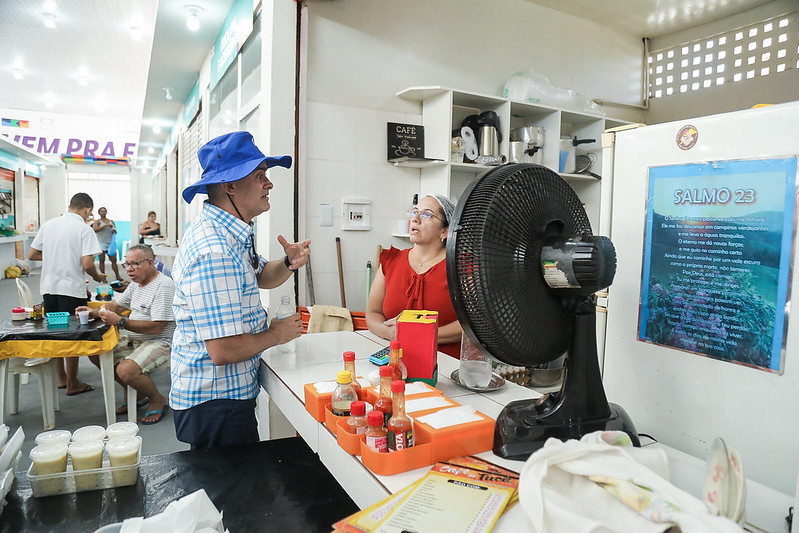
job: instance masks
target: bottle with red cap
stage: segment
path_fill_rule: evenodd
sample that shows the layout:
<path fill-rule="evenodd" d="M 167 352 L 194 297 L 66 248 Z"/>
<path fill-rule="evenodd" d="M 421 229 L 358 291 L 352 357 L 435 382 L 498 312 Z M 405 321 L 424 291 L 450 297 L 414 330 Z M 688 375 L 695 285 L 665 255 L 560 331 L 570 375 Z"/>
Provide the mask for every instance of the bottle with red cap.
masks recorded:
<path fill-rule="evenodd" d="M 413 446 L 413 431 L 411 422 L 405 413 L 405 401 L 404 396 L 405 386 L 405 382 L 400 380 L 394 380 L 391 384 L 393 399 L 393 413 L 387 424 L 388 438 L 388 447 L 390 452 L 402 450 Z"/>
<path fill-rule="evenodd" d="M 393 380 L 407 380 L 407 369 L 405 365 L 401 360 L 402 350 L 399 341 L 390 341 L 389 364 L 387 365 L 393 369 Z"/>
<path fill-rule="evenodd" d="M 346 422 L 348 432 L 355 434 L 362 434 L 366 431 L 368 424 L 365 412 L 365 403 L 359 400 L 351 402 L 351 415 Z"/>
<path fill-rule="evenodd" d="M 351 383 L 357 394 L 359 398 L 363 398 L 361 387 L 360 383 L 357 380 L 355 369 L 355 352 L 350 351 L 343 352 L 344 365 L 344 369 L 350 371 L 352 380 Z"/>
<path fill-rule="evenodd" d="M 379 371 L 380 377 L 380 383 L 379 396 L 374 405 L 374 409 L 383 413 L 384 419 L 384 424 L 387 424 L 393 412 L 393 405 L 391 389 L 391 383 L 393 379 L 393 369 L 387 365 L 380 367 Z"/>
<path fill-rule="evenodd" d="M 373 410 L 368 413 L 367 418 L 368 426 L 364 434 L 366 445 L 374 451 L 380 453 L 384 453 L 388 452 L 387 431 L 383 424 L 383 417 L 380 411 Z"/>

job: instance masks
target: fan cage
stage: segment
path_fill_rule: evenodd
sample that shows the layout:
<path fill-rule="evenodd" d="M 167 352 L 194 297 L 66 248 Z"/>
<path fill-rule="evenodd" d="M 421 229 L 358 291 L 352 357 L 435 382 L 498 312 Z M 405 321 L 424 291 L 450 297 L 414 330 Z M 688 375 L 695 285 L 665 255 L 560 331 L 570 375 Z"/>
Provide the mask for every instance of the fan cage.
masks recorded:
<path fill-rule="evenodd" d="M 527 367 L 550 362 L 569 350 L 572 331 L 571 315 L 562 297 L 554 296 L 545 283 L 541 271 L 541 252 L 548 227 L 561 225 L 563 238 L 592 233 L 590 223 L 579 197 L 562 177 L 545 167 L 529 164 L 509 164 L 492 169 L 478 178 L 466 189 L 456 209 L 447 246 L 447 275 L 456 315 L 466 331 L 495 359 L 511 365 Z"/>

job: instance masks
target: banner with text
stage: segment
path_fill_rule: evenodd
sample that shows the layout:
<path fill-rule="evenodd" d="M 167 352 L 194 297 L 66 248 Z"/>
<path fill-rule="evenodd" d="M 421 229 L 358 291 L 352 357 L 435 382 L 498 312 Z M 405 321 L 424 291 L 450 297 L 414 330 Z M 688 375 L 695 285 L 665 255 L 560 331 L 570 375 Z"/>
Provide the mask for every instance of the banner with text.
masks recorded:
<path fill-rule="evenodd" d="M 797 163 L 797 159 L 793 157 L 767 160 L 723 161 L 649 168 L 649 175 L 640 321 L 637 335 L 640 340 L 778 373 L 784 370 L 784 335 L 787 330 L 786 304 L 788 300 L 792 260 Z"/>

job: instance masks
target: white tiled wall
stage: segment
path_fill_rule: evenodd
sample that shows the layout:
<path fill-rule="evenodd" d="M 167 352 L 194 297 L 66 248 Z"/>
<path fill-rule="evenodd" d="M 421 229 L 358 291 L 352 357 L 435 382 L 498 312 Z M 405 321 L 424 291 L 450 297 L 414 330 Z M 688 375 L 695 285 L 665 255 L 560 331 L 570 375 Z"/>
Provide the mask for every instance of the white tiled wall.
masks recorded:
<path fill-rule="evenodd" d="M 372 261 L 373 272 L 377 270 L 376 257 L 377 246 L 405 248 L 410 246 L 409 240 L 390 236 L 397 230 L 397 219 L 403 219 L 414 194 L 419 193 L 419 170 L 398 168 L 386 162 L 386 138 L 387 122 L 421 123 L 421 115 L 390 112 L 313 102 L 308 102 L 305 204 L 306 237 L 311 239 L 312 264 L 315 298 L 317 304 L 341 305 L 335 238 L 340 236 L 347 308 L 354 311 L 364 311 L 366 304 L 366 263 Z M 366 198 L 371 200 L 371 229 L 367 231 L 345 231 L 341 229 L 342 201 L 346 198 Z M 331 204 L 334 216 L 332 227 L 320 227 L 319 206 L 324 203 Z"/>

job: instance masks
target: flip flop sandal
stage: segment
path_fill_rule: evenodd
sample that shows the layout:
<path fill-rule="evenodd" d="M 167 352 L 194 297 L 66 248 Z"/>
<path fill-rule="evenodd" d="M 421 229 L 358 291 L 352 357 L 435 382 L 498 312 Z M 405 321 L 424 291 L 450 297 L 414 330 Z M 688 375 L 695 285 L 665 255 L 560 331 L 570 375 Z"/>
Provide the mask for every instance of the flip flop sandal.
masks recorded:
<path fill-rule="evenodd" d="M 116 411 L 116 415 L 124 415 L 128 413 L 127 407 L 127 403 L 122 403 Z M 149 399 L 150 398 L 146 397 L 136 402 L 137 408 L 140 408 L 149 403 Z"/>
<path fill-rule="evenodd" d="M 139 421 L 143 425 L 151 425 L 159 423 L 164 417 L 164 413 L 169 408 L 165 405 L 164 408 L 155 410 L 146 411 L 145 416 Z M 153 421 L 147 421 L 144 419 L 154 415 L 160 415 L 159 418 Z"/>

